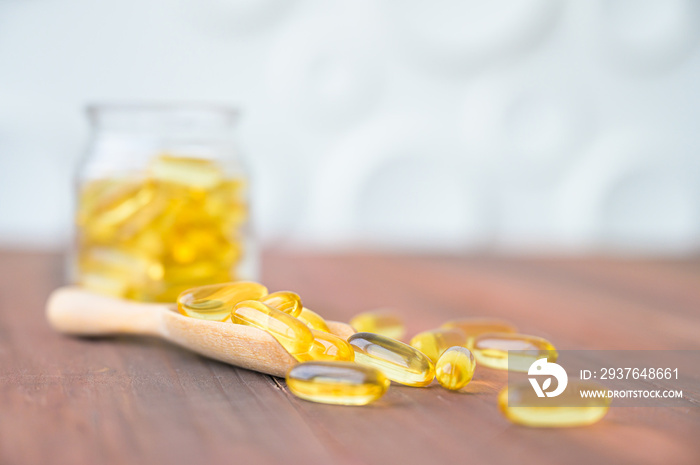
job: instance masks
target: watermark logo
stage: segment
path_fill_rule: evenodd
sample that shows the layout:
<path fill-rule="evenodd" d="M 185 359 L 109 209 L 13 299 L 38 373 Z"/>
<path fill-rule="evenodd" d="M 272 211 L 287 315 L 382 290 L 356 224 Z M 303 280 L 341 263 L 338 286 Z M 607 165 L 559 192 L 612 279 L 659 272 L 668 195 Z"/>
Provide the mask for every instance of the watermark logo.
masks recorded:
<path fill-rule="evenodd" d="M 538 397 L 555 397 L 561 394 L 565 389 L 568 383 L 568 376 L 565 370 L 559 365 L 555 363 L 547 361 L 547 358 L 542 358 L 534 362 L 530 367 L 528 371 L 528 375 L 543 376 L 551 376 L 543 382 L 541 387 L 536 378 L 528 378 Z M 552 377 L 556 378 L 557 382 L 556 389 L 550 392 L 546 390 L 551 386 Z"/>

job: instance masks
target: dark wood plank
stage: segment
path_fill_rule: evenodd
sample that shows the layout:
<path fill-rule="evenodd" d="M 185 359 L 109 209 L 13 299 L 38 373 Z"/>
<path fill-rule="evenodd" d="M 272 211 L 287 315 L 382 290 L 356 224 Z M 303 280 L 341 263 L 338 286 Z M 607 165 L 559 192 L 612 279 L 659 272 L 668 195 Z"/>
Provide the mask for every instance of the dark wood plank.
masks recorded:
<path fill-rule="evenodd" d="M 0 258 L 0 463 L 249 463 L 277 463 L 282 462 L 367 464 L 455 462 L 490 463 L 700 463 L 700 405 L 683 408 L 619 408 L 593 427 L 561 430 L 535 430 L 512 425 L 499 414 L 494 396 L 506 380 L 506 373 L 481 369 L 464 392 L 449 392 L 436 385 L 423 389 L 394 386 L 379 403 L 363 408 L 339 407 L 309 403 L 292 397 L 281 380 L 205 359 L 159 341 L 140 338 L 78 339 L 53 334 L 43 318 L 43 305 L 50 290 L 62 283 L 62 261 L 59 255 L 3 251 Z M 384 306 L 396 307 L 405 317 L 410 334 L 438 325 L 448 318 L 466 315 L 490 315 L 510 319 L 527 331 L 548 337 L 560 348 L 700 349 L 700 260 L 670 261 L 653 260 L 456 257 L 407 257 L 364 254 L 322 255 L 270 251 L 265 255 L 264 280 L 272 289 L 291 289 L 299 292 L 308 306 L 332 319 L 346 320 L 359 311 Z"/>
<path fill-rule="evenodd" d="M 319 296 L 319 300 L 307 300 L 309 304 L 341 319 L 376 305 L 397 307 L 406 317 L 410 334 L 436 326 L 446 319 L 465 315 L 502 317 L 515 322 L 525 331 L 547 337 L 562 349 L 700 349 L 698 312 L 688 311 L 679 314 L 673 306 L 662 300 L 638 298 L 638 283 L 625 281 L 612 292 L 549 265 L 550 260 L 520 260 L 487 258 L 383 257 L 370 256 L 332 257 L 278 257 L 279 263 L 268 268 L 284 274 L 284 262 L 292 260 L 298 269 L 324 270 L 312 276 L 298 275 L 293 285 L 305 296 Z M 478 405 L 470 395 L 474 386 L 469 386 L 466 397 L 438 390 L 437 395 L 443 398 L 457 398 L 445 412 L 434 407 L 433 412 L 446 429 L 443 434 L 458 430 L 462 449 L 457 453 L 490 463 L 508 463 L 526 458 L 533 463 L 554 460 L 570 463 L 611 462 L 633 459 L 640 463 L 659 463 L 665 460 L 687 463 L 698 462 L 700 450 L 693 439 L 700 427 L 698 404 L 686 411 L 667 409 L 638 409 L 630 415 L 630 409 L 613 409 L 604 422 L 589 428 L 552 431 L 529 430 L 509 424 L 496 412 L 494 394 L 503 384 L 502 380 L 491 383 L 484 394 L 486 410 L 473 411 Z M 416 402 L 424 405 L 434 399 L 417 390 L 411 390 Z M 319 294 L 318 286 L 330 290 L 337 286 L 341 279 L 346 292 Z M 476 382 L 495 374 L 488 370 L 477 371 Z M 593 263 L 603 268 L 618 262 L 601 259 Z M 333 272 L 334 261 L 342 261 L 344 274 Z M 682 283 L 689 294 L 695 289 L 692 279 Z M 609 434 L 620 435 L 621 440 L 610 443 Z M 373 448 L 381 448 L 382 439 L 376 439 Z M 471 429 L 484 435 L 464 434 Z M 700 309 L 700 298 L 694 308 Z"/>

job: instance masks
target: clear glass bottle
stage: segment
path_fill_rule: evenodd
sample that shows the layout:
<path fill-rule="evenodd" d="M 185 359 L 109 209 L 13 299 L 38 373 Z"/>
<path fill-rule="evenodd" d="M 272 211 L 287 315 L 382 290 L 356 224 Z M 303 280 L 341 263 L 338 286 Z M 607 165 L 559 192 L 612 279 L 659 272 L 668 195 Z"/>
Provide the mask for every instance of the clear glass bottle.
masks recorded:
<path fill-rule="evenodd" d="M 87 154 L 79 168 L 76 219 L 75 281 L 85 288 L 102 293 L 142 301 L 173 302 L 181 291 L 194 286 L 245 279 L 256 279 L 258 257 L 253 248 L 249 219 L 248 174 L 231 137 L 238 113 L 232 108 L 201 105 L 96 105 L 87 108 L 93 131 Z"/>

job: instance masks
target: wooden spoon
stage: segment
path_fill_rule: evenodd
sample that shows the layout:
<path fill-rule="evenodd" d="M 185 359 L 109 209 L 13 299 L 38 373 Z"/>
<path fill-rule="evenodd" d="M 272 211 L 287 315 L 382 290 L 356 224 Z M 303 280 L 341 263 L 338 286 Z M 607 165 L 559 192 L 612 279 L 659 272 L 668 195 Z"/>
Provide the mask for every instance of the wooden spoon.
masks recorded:
<path fill-rule="evenodd" d="M 47 318 L 52 327 L 59 332 L 75 335 L 94 336 L 113 334 L 129 334 L 153 336 L 164 339 L 202 355 L 230 364 L 284 378 L 288 369 L 298 363 L 271 335 L 257 328 L 228 322 L 217 322 L 187 317 L 178 313 L 174 304 L 153 304 L 136 302 L 95 294 L 77 287 L 63 287 L 54 291 L 48 299 L 46 310 Z M 333 334 L 345 339 L 355 333 L 350 326 L 341 322 L 326 321 Z"/>

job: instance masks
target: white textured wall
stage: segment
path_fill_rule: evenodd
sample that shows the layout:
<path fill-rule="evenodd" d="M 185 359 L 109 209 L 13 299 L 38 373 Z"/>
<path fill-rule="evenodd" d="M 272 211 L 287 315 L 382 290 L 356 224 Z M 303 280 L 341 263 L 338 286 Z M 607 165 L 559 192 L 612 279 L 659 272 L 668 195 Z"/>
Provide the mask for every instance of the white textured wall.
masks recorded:
<path fill-rule="evenodd" d="M 381 247 L 464 249 L 680 252 L 699 249 L 700 229 L 700 2 L 689 0 L 489 0 L 299 1 L 285 0 L 0 0 L 0 242 L 60 246 L 70 235 L 71 175 L 88 133 L 81 107 L 91 101 L 195 100 L 235 102 L 245 110 L 239 135 L 255 174 L 259 230 L 268 242 L 336 247 L 359 243 Z"/>

